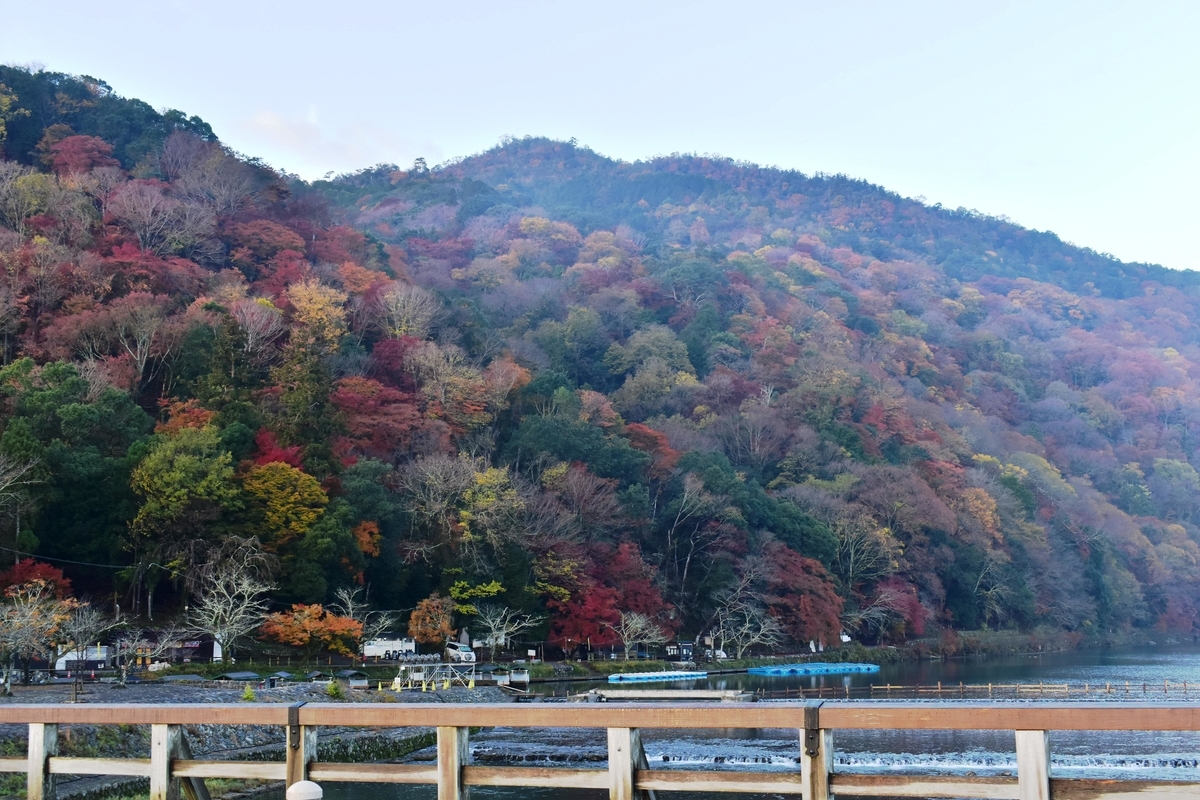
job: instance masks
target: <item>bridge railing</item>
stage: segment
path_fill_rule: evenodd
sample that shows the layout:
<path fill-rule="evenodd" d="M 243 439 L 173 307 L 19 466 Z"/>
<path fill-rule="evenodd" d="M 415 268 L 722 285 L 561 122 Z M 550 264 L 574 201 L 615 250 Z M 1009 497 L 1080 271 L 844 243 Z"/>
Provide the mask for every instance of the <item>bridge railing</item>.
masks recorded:
<path fill-rule="evenodd" d="M 173 800 L 183 794 L 192 800 L 208 800 L 205 778 L 261 779 L 294 783 L 298 781 L 424 784 L 437 786 L 439 800 L 462 800 L 471 786 L 548 787 L 607 790 L 612 800 L 653 797 L 656 791 L 783 794 L 814 800 L 844 797 L 990 798 L 994 800 L 1081 800 L 1109 795 L 1143 798 L 1200 798 L 1200 783 L 1051 779 L 1048 731 L 1200 731 L 1200 705 L 1124 703 L 942 703 L 936 704 L 817 701 L 804 703 L 680 704 L 347 704 L 10 705 L 0 708 L 0 723 L 29 724 L 28 756 L 0 759 L 0 771 L 26 773 L 29 800 L 54 799 L 57 775 L 141 776 L 149 779 L 151 800 Z M 1013 730 L 1017 769 L 1016 777 L 880 775 L 833 771 L 834 732 L 847 729 L 888 730 Z M 735 729 L 796 729 L 800 769 L 761 771 L 651 769 L 641 745 L 640 729 Z M 608 767 L 587 768 L 472 765 L 469 753 L 470 729 L 494 726 L 517 728 L 591 728 L 607 730 Z M 436 728 L 437 764 L 331 763 L 319 761 L 317 738 L 320 727 Z M 190 751 L 182 726 L 197 725 L 278 725 L 286 730 L 286 759 L 274 762 L 196 759 Z M 58 725 L 150 725 L 151 731 L 149 758 L 70 758 L 57 755 Z"/>
<path fill-rule="evenodd" d="M 1082 699 L 1140 701 L 1183 701 L 1200 699 L 1200 684 L 1194 682 L 1165 680 L 1161 682 L 1126 681 L 1059 683 L 980 683 L 976 684 L 941 682 L 930 684 L 855 684 L 804 686 L 786 686 L 780 689 L 758 689 L 753 694 L 764 699 L 969 699 L 980 700 L 1003 699 L 1035 699 L 1052 698 L 1061 700 Z"/>

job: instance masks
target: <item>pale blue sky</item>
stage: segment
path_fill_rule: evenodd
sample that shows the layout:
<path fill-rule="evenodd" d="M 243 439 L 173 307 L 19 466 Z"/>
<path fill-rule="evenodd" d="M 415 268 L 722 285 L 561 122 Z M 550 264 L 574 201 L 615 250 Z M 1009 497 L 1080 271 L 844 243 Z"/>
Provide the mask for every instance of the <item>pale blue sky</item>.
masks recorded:
<path fill-rule="evenodd" d="M 0 60 L 105 78 L 119 93 L 200 115 L 234 148 L 306 177 L 424 156 L 432 163 L 484 150 L 507 134 L 575 138 L 602 153 L 629 160 L 675 151 L 713 153 L 811 172 L 847 173 L 932 202 L 976 208 L 1127 259 L 1200 270 L 1195 234 L 1200 176 L 1200 3 L 1018 2 L 624 2 L 320 2 L 60 0 L 51 6 L 26 0 L 0 0 Z"/>

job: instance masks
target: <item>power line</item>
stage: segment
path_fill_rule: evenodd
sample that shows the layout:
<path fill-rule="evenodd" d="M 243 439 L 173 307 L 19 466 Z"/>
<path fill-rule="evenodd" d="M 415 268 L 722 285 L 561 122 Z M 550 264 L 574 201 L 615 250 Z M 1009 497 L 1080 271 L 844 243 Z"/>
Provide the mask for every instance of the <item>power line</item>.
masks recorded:
<path fill-rule="evenodd" d="M 131 565 L 117 565 L 101 564 L 89 562 L 83 562 L 65 559 L 48 557 L 0 546 L 1 550 L 24 556 L 28 556 L 39 560 L 77 565 L 121 570 L 126 569 Z"/>

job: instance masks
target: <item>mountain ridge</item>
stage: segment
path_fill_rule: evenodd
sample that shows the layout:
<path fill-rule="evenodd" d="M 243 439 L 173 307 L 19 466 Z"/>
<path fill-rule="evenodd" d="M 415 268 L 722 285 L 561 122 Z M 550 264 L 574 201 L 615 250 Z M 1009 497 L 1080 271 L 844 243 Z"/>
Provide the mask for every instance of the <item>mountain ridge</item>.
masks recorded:
<path fill-rule="evenodd" d="M 1142 262 L 1125 262 L 1113 256 L 1064 241 L 1052 232 L 1026 228 L 1006 219 L 961 208 L 949 209 L 908 198 L 862 179 L 761 166 L 731 158 L 677 154 L 630 162 L 609 158 L 584 147 L 540 137 L 507 140 L 483 153 L 455 159 L 433 168 L 434 173 L 498 184 L 534 186 L 527 198 L 585 228 L 611 226 L 626 219 L 589 217 L 589 207 L 608 198 L 646 200 L 655 207 L 675 193 L 681 201 L 703 196 L 705 187 L 698 180 L 759 194 L 774 205 L 798 194 L 813 202 L 814 209 L 794 209 L 808 215 L 818 227 L 828 227 L 834 245 L 865 247 L 879 258 L 901 255 L 925 259 L 947 270 L 950 277 L 972 280 L 988 273 L 1045 280 L 1076 291 L 1086 291 L 1088 282 L 1110 296 L 1126 297 L 1141 293 L 1140 282 L 1151 280 L 1175 287 L 1192 289 L 1200 285 L 1195 273 Z M 899 216 L 920 227 L 925 240 L 962 237 L 967 229 L 983 230 L 952 250 L 932 248 L 912 234 L 887 223 Z M 860 206 L 840 225 L 829 226 L 828 213 L 835 198 L 840 206 Z M 362 186 L 361 178 L 377 172 L 396 173 L 394 165 L 382 165 L 334 180 Z M 860 231 L 863 224 L 886 229 L 891 241 Z M 998 262 L 980 262 L 975 254 L 990 250 L 997 253 Z M 517 154 L 538 163 L 529 168 L 514 164 Z"/>
<path fill-rule="evenodd" d="M 741 649 L 833 638 L 846 629 L 867 642 L 900 641 L 937 627 L 1047 629 L 1080 637 L 1140 626 L 1191 634 L 1200 618 L 1200 298 L 1195 274 L 1122 262 L 992 217 L 926 206 L 859 180 L 788 172 L 693 155 L 621 163 L 570 143 L 529 137 L 440 167 L 384 165 L 310 184 L 229 151 L 196 117 L 147 110 L 91 80 L 28 72 L 13 84 L 43 82 L 37 110 L 8 88 L 6 160 L 0 160 L 0 457 L 37 471 L 15 514 L 0 515 L 3 547 L 97 566 L 68 569 L 81 588 L 181 605 L 204 591 L 199 577 L 246 551 L 275 584 L 274 604 L 324 604 L 360 585 L 384 608 L 414 608 L 446 629 L 473 625 L 481 604 L 496 603 L 542 620 L 535 635 L 557 645 L 615 642 L 617 627 L 637 615 L 654 637 L 717 632 Z M 98 565 L 127 564 L 115 577 Z"/>

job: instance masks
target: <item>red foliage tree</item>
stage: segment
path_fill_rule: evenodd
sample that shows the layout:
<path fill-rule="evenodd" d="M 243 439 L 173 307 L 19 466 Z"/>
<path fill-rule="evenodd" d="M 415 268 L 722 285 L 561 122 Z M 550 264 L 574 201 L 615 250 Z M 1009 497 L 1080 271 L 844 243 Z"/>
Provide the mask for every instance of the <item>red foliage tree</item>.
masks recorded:
<path fill-rule="evenodd" d="M 385 383 L 405 391 L 415 391 L 416 387 L 411 372 L 404 368 L 404 356 L 414 347 L 420 344 L 420 340 L 413 337 L 404 337 L 384 339 L 375 344 L 371 357 L 372 373 Z"/>
<path fill-rule="evenodd" d="M 919 600 L 916 588 L 900 578 L 894 576 L 876 585 L 875 596 L 889 596 L 889 607 L 901 616 L 908 633 L 917 636 L 925 635 L 929 613 Z"/>
<path fill-rule="evenodd" d="M 651 454 L 653 458 L 650 468 L 650 476 L 657 480 L 663 480 L 669 477 L 680 457 L 680 453 L 671 447 L 667 436 L 663 433 L 640 423 L 630 423 L 625 426 L 624 432 L 633 447 Z"/>
<path fill-rule="evenodd" d="M 93 136 L 78 135 L 68 137 L 52 145 L 50 149 L 50 156 L 53 169 L 59 174 L 86 173 L 98 167 L 119 166 L 119 162 L 112 157 L 113 147 L 102 139 Z"/>
<path fill-rule="evenodd" d="M 349 435 L 347 439 L 357 453 L 389 462 L 394 461 L 405 450 L 407 442 L 424 421 L 413 397 L 369 378 L 352 377 L 340 381 L 330 398 L 344 416 Z"/>
<path fill-rule="evenodd" d="M 617 605 L 619 596 L 616 591 L 606 586 L 593 584 L 575 593 L 568 601 L 550 600 L 546 603 L 552 613 L 550 639 L 566 648 L 589 642 L 593 647 L 613 644 L 618 640 L 612 627 L 620 621 L 620 615 Z"/>
<path fill-rule="evenodd" d="M 15 565 L 0 574 L 0 590 L 37 581 L 43 581 L 52 588 L 59 599 L 66 598 L 72 594 L 72 584 L 70 579 L 65 577 L 62 570 L 49 564 L 37 561 L 32 558 L 26 558 L 18 561 Z"/>
<path fill-rule="evenodd" d="M 265 428 L 259 430 L 255 437 L 256 453 L 251 457 L 256 465 L 263 465 L 275 462 L 282 462 L 298 469 L 302 468 L 301 446 L 281 447 L 274 433 Z"/>
<path fill-rule="evenodd" d="M 313 255 L 317 261 L 339 264 L 347 262 L 365 263 L 368 255 L 366 238 L 361 232 L 346 226 L 338 226 L 318 232 L 312 247 Z"/>
<path fill-rule="evenodd" d="M 804 557 L 782 544 L 776 542 L 767 546 L 763 552 L 770 569 L 764 599 L 770 611 L 796 641 L 822 640 L 833 643 L 842 631 L 840 619 L 844 601 L 837 593 L 829 574 L 820 562 Z"/>
<path fill-rule="evenodd" d="M 293 250 L 283 250 L 276 254 L 260 272 L 260 279 L 254 283 L 255 289 L 273 298 L 277 306 L 283 307 L 287 305 L 286 294 L 289 287 L 302 282 L 311 276 L 312 272 L 311 264 L 305 260 L 303 254 Z"/>
<path fill-rule="evenodd" d="M 275 222 L 260 219 L 248 222 L 234 224 L 231 228 L 231 260 L 236 264 L 265 262 L 281 251 L 290 250 L 302 253 L 305 249 L 305 241 L 299 234 L 287 227 Z"/>
<path fill-rule="evenodd" d="M 644 559 L 637 543 L 623 542 L 605 558 L 597 559 L 597 570 L 603 573 L 607 582 L 617 592 L 619 609 L 628 612 L 641 612 L 666 624 L 671 607 L 664 599 L 654 580 L 654 570 Z"/>

